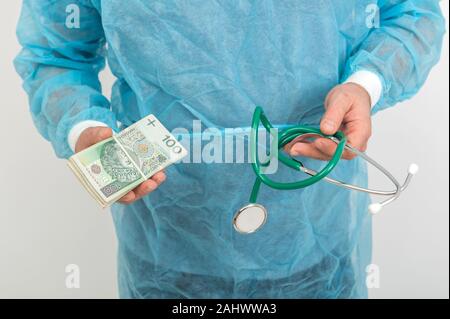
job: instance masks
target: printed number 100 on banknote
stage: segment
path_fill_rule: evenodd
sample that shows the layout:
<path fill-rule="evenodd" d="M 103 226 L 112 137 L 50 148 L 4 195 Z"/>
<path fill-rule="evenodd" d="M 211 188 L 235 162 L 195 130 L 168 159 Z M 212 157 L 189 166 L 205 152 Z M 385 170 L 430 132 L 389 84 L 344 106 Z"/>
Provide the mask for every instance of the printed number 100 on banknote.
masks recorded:
<path fill-rule="evenodd" d="M 76 154 L 69 159 L 69 166 L 83 185 L 94 198 L 104 207 L 108 206 L 119 199 L 131 190 L 157 172 L 178 161 L 188 154 L 186 150 L 153 115 L 149 115 L 121 132 Z"/>

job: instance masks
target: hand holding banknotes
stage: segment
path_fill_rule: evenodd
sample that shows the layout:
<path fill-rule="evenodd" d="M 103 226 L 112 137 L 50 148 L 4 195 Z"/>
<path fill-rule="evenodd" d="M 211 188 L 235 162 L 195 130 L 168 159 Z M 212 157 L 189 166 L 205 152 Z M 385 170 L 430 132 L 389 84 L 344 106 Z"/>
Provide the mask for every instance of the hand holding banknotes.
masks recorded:
<path fill-rule="evenodd" d="M 142 183 L 134 189 L 122 197 L 118 202 L 126 204 L 129 204 L 139 199 L 155 190 L 155 189 L 165 181 L 166 177 L 164 170 L 156 173 L 149 179 Z M 80 152 L 85 149 L 106 139 L 111 138 L 113 133 L 111 128 L 103 127 L 92 127 L 84 130 L 80 136 L 76 144 L 75 151 L 76 153 Z"/>
<path fill-rule="evenodd" d="M 110 128 L 99 126 L 87 128 L 80 135 L 75 146 L 75 154 L 69 158 L 68 165 L 83 186 L 100 205 L 104 208 L 118 201 L 125 204 L 129 204 L 142 198 L 158 188 L 165 181 L 166 176 L 163 170 L 168 166 L 177 162 L 187 155 L 187 151 L 177 140 L 158 120 L 154 115 L 150 114 L 116 134 Z"/>

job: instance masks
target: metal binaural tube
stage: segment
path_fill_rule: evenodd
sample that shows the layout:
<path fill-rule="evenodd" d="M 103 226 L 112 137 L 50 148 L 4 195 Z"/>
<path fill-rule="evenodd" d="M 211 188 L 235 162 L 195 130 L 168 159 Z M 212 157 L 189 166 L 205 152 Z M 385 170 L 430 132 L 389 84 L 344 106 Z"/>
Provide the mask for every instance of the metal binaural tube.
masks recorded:
<path fill-rule="evenodd" d="M 345 148 L 346 149 L 361 157 L 383 173 L 394 185 L 397 189 L 390 191 L 384 191 L 365 188 L 349 184 L 329 177 L 325 177 L 324 180 L 335 185 L 352 190 L 363 192 L 374 195 L 390 196 L 389 198 L 377 203 L 374 203 L 369 206 L 370 213 L 374 214 L 378 213 L 382 208 L 396 200 L 409 185 L 413 176 L 418 172 L 418 166 L 415 164 L 411 164 L 409 168 L 407 176 L 402 186 L 395 177 L 380 164 L 367 155 L 366 153 L 362 152 L 346 143 Z M 315 171 L 302 166 L 301 171 L 311 176 L 316 175 Z M 334 137 L 329 138 L 336 143 L 340 141 Z"/>

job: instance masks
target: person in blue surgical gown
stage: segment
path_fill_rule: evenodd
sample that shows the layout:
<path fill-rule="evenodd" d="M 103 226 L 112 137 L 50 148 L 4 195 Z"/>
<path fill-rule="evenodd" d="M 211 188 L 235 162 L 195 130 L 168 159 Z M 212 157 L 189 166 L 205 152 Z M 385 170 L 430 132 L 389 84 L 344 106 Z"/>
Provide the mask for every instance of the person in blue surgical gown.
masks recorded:
<path fill-rule="evenodd" d="M 371 134 L 371 115 L 413 96 L 423 84 L 439 57 L 445 27 L 438 1 L 430 0 L 288 0 L 284 1 L 264 0 L 175 0 L 161 1 L 139 0 L 24 0 L 18 28 L 18 38 L 23 48 L 15 61 L 15 67 L 24 80 L 24 87 L 29 96 L 30 110 L 37 129 L 52 145 L 58 157 L 66 158 L 152 113 L 170 130 L 184 128 L 191 132 L 194 120 L 201 120 L 202 129 L 216 128 L 219 135 L 227 128 L 249 127 L 255 106 L 260 104 L 274 125 L 319 125 L 324 133 L 330 134 L 341 128 L 355 147 L 364 150 Z M 255 175 L 249 163 L 189 163 L 185 161 L 158 173 L 122 198 L 112 209 L 119 244 L 118 261 L 120 296 L 124 298 L 363 298 L 367 296 L 365 268 L 371 263 L 371 220 L 367 211 L 369 197 L 321 182 L 304 189 L 281 192 L 263 186 L 259 198 L 271 215 L 261 231 L 244 236 L 233 229 L 232 219 L 237 209 L 247 203 Z M 313 168 L 329 158 L 335 149 L 333 143 L 323 139 L 290 144 L 286 150 Z M 353 184 L 368 185 L 365 163 L 346 153 L 332 175 Z M 103 97 L 98 75 L 107 60 L 116 80 L 110 98 Z M 300 179 L 294 172 L 280 168 L 276 174 L 278 180 Z"/>

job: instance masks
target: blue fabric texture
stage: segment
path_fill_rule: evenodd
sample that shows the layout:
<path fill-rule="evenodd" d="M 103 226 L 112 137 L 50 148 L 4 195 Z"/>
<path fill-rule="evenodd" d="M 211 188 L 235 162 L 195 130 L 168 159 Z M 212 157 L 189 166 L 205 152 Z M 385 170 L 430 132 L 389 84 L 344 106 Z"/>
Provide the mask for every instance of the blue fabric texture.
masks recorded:
<path fill-rule="evenodd" d="M 72 153 L 66 139 L 70 129 L 83 120 L 99 120 L 118 130 L 117 121 L 125 128 L 151 112 L 169 129 L 192 128 L 192 120 L 202 120 L 203 127 L 232 128 L 249 126 L 255 105 L 261 105 L 273 124 L 318 124 L 324 110 L 323 104 L 326 93 L 357 70 L 369 70 L 379 75 L 383 82 L 383 95 L 373 112 L 380 110 L 416 94 L 439 57 L 445 25 L 437 0 L 356 0 L 342 1 L 320 0 L 253 1 L 245 0 L 190 1 L 106 0 L 25 0 L 18 28 L 18 37 L 23 49 L 14 62 L 24 81 L 24 87 L 29 95 L 31 115 L 40 133 L 51 142 L 58 157 L 68 158 Z M 117 204 L 112 208 L 119 244 L 119 276 L 120 296 L 126 298 L 263 298 L 363 298 L 367 296 L 365 267 L 371 262 L 371 220 L 367 211 L 369 197 L 321 182 L 302 190 L 278 192 L 263 186 L 258 200 L 270 211 L 267 223 L 258 233 L 246 236 L 235 233 L 231 223 L 235 211 L 247 202 L 254 178 L 250 164 L 198 164 L 180 163 L 167 169 L 168 180 L 157 191 L 129 206 Z M 367 168 L 361 160 L 339 162 L 332 176 L 362 186 L 367 185 Z M 117 79 L 110 100 L 103 96 L 97 74 L 105 66 L 105 57 Z M 372 4 L 377 4 L 379 21 L 372 27 L 367 15 Z M 67 23 L 74 4 L 79 9 L 80 25 Z M 292 171 L 281 168 L 277 175 L 280 180 L 299 179 Z M 320 164 L 305 159 L 304 164 L 313 168 Z"/>

